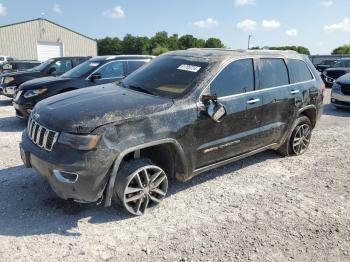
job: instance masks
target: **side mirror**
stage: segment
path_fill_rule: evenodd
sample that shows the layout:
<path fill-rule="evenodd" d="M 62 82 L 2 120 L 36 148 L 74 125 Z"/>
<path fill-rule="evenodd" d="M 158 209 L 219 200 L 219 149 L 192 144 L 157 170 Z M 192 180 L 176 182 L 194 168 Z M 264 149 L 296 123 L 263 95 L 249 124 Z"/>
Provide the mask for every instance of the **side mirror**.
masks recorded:
<path fill-rule="evenodd" d="M 95 73 L 91 75 L 89 79 L 92 81 L 98 80 L 101 79 L 101 74 L 97 73 Z"/>
<path fill-rule="evenodd" d="M 213 121 L 217 123 L 221 122 L 222 118 L 226 115 L 226 110 L 224 106 L 218 102 L 216 101 L 210 101 L 207 108 L 207 112 L 210 117 Z"/>

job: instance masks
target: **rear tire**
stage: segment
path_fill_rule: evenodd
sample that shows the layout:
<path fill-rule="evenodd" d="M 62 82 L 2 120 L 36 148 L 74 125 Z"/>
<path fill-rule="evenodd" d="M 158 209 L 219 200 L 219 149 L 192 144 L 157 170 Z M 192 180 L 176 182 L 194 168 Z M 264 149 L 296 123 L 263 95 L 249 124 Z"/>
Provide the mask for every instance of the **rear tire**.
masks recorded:
<path fill-rule="evenodd" d="M 122 165 L 117 177 L 114 190 L 114 198 L 117 197 L 128 212 L 134 215 L 139 216 L 145 214 L 148 209 L 160 203 L 166 195 L 168 187 L 168 179 L 164 170 L 158 166 L 152 163 L 152 161 L 146 158 L 140 158 L 131 160 Z"/>
<path fill-rule="evenodd" d="M 280 155 L 285 156 L 294 156 L 301 155 L 306 152 L 309 146 L 311 138 L 312 128 L 311 122 L 309 118 L 305 116 L 300 116 L 296 121 L 294 125 L 291 133 L 284 143 L 277 151 Z"/>

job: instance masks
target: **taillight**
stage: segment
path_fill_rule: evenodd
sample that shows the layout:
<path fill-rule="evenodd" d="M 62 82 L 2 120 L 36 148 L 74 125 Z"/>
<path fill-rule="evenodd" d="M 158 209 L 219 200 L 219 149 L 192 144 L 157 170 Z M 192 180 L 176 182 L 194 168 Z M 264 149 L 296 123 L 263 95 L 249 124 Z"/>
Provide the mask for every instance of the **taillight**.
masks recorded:
<path fill-rule="evenodd" d="M 326 86 L 323 82 L 322 87 L 322 92 L 323 96 L 325 96 L 326 90 Z"/>

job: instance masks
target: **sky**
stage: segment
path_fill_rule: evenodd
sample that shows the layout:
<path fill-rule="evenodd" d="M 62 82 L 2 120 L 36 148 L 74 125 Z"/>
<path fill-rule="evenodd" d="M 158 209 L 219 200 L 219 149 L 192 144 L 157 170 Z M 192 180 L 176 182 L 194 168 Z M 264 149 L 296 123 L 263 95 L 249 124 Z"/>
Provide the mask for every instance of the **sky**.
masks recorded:
<path fill-rule="evenodd" d="M 336 47 L 350 43 L 350 0 L 215 0 L 148 0 L 144 1 L 128 0 L 0 0 L 0 25 L 8 24 L 41 17 L 51 20 L 61 25 L 93 38 L 102 38 L 108 36 L 121 38 L 128 33 L 141 36 L 151 36 L 160 31 L 166 31 L 170 34 L 176 33 L 180 35 L 189 34 L 202 38 L 216 37 L 221 39 L 228 48 L 247 49 L 248 36 L 252 35 L 251 46 L 272 46 L 301 45 L 309 48 L 312 54 L 329 54 Z"/>

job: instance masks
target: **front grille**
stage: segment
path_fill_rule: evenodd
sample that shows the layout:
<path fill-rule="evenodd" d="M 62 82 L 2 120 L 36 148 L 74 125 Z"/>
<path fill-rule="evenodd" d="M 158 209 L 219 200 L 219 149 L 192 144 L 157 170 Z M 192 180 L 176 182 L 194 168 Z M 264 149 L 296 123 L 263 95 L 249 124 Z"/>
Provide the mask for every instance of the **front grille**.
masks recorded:
<path fill-rule="evenodd" d="M 350 95 L 350 84 L 346 84 L 348 85 L 341 85 L 341 89 L 342 93 L 346 95 Z"/>
<path fill-rule="evenodd" d="M 39 124 L 31 117 L 29 118 L 27 129 L 28 135 L 32 142 L 42 148 L 48 151 L 51 151 L 53 147 L 57 140 L 59 133 L 48 129 L 48 128 L 44 127 Z"/>
<path fill-rule="evenodd" d="M 347 71 L 341 70 L 334 70 L 330 71 L 327 71 L 327 76 L 333 78 L 333 79 L 337 79 L 347 73 L 345 72 Z"/>

